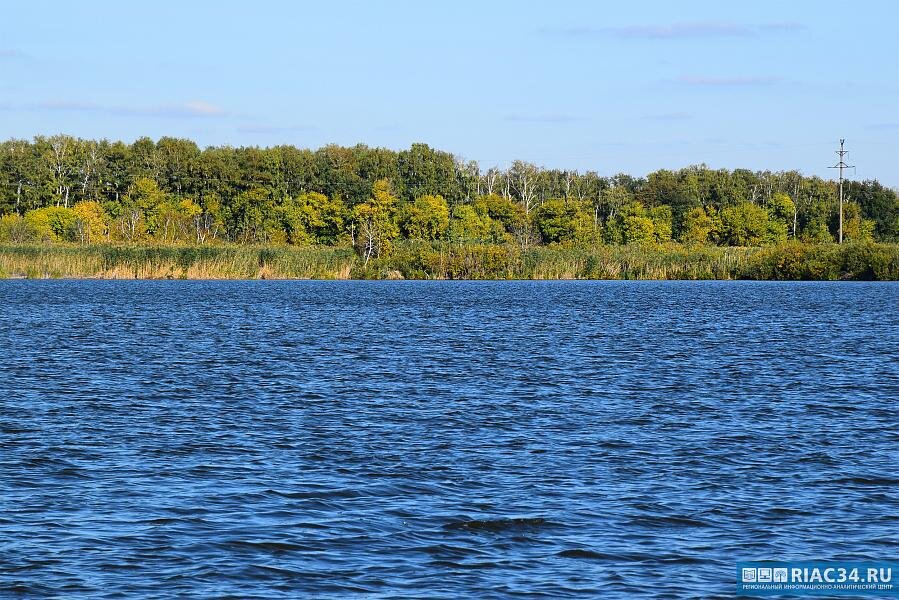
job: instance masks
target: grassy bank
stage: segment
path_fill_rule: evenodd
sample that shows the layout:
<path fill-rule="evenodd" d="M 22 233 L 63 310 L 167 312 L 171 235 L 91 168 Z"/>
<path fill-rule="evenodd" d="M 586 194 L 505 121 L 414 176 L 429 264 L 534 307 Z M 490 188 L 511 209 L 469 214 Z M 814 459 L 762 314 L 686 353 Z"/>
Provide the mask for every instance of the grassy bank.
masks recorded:
<path fill-rule="evenodd" d="M 467 279 L 716 279 L 899 280 L 899 244 L 806 245 L 795 243 L 759 248 L 684 247 L 676 244 L 652 247 L 628 246 L 602 246 L 591 248 L 533 248 L 524 250 L 511 245 L 468 245 L 405 243 L 397 246 L 390 256 L 370 261 L 367 265 L 349 248 L 319 247 L 259 247 L 224 245 L 219 246 L 13 245 L 0 246 L 0 277 L 56 278 L 153 279 L 346 279 L 350 278 Z"/>
<path fill-rule="evenodd" d="M 356 255 L 351 249 L 317 247 L 295 248 L 278 248 L 235 246 L 125 246 L 103 245 L 82 246 L 72 245 L 0 245 L 0 276 L 38 278 L 165 279 L 323 279 L 348 278 Z"/>

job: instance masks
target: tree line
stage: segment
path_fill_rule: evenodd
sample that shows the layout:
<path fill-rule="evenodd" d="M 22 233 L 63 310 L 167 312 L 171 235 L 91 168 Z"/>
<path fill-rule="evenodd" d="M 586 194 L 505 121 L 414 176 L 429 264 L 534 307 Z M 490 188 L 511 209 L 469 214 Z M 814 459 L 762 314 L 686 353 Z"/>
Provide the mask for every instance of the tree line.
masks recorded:
<path fill-rule="evenodd" d="M 207 243 L 222 241 L 251 244 L 353 244 L 366 259 L 386 254 L 397 239 L 531 245 L 569 245 L 678 243 L 748 246 L 769 244 L 792 238 L 811 243 L 833 242 L 838 222 L 836 183 L 792 171 L 726 170 L 697 165 L 675 171 L 659 170 L 642 177 L 544 168 L 519 160 L 504 168 L 484 168 L 420 143 L 401 151 L 359 145 L 351 147 L 331 145 L 313 151 L 292 146 L 200 148 L 190 140 L 164 137 L 156 141 L 144 137 L 131 144 L 58 135 L 0 142 L 0 241 Z M 874 181 L 851 181 L 845 186 L 844 237 L 850 240 L 899 241 L 899 201 L 895 192 Z"/>

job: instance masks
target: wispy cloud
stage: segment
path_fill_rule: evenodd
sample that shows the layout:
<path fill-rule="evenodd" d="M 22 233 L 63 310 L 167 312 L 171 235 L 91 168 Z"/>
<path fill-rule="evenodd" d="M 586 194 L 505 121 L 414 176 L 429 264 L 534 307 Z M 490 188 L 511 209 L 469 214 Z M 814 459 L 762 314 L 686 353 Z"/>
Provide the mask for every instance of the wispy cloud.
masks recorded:
<path fill-rule="evenodd" d="M 158 117 L 173 118 L 199 118 L 222 117 L 231 116 L 224 109 L 218 106 L 203 102 L 193 101 L 175 105 L 164 105 L 146 108 L 128 108 L 122 109 L 126 113 Z"/>
<path fill-rule="evenodd" d="M 4 48 L 0 48 L 0 60 L 9 59 L 21 59 L 28 58 L 28 55 L 16 50 L 12 49 Z"/>
<path fill-rule="evenodd" d="M 552 33 L 575 37 L 611 37 L 625 39 L 670 40 L 675 39 L 737 37 L 754 37 L 762 34 L 802 30 L 804 25 L 794 22 L 773 22 L 757 24 L 744 24 L 727 21 L 695 21 L 656 25 L 631 25 L 612 27 L 598 27 L 582 26 L 554 29 L 543 28 L 543 33 Z"/>
<path fill-rule="evenodd" d="M 0 106 L 3 110 L 52 111 L 60 111 L 90 113 L 99 113 L 108 115 L 129 117 L 138 116 L 169 118 L 198 118 L 225 117 L 230 115 L 223 108 L 203 101 L 191 101 L 179 104 L 144 107 L 135 107 L 111 105 L 105 105 L 88 102 L 62 100 L 54 100 L 12 105 Z"/>
<path fill-rule="evenodd" d="M 704 76 L 685 75 L 677 77 L 674 81 L 677 83 L 690 86 L 709 87 L 740 87 L 769 86 L 784 82 L 783 78 L 771 75 L 747 76 Z"/>
<path fill-rule="evenodd" d="M 505 116 L 504 121 L 518 123 L 558 123 L 556 124 L 581 122 L 585 120 L 583 117 L 561 114 L 537 114 L 533 115 L 514 114 Z"/>
<path fill-rule="evenodd" d="M 642 119 L 656 121 L 674 121 L 691 119 L 693 115 L 686 112 L 670 112 L 664 113 L 645 115 Z"/>
<path fill-rule="evenodd" d="M 35 102 L 23 104 L 17 108 L 24 110 L 70 111 L 83 112 L 100 112 L 104 110 L 102 106 L 91 103 L 61 100 L 59 101 L 51 101 Z"/>
<path fill-rule="evenodd" d="M 667 25 L 635 25 L 605 29 L 606 33 L 616 37 L 625 38 L 662 39 L 708 37 L 742 37 L 754 35 L 753 29 L 747 26 L 728 22 L 686 22 Z"/>
<path fill-rule="evenodd" d="M 222 116 L 226 113 L 221 107 L 202 101 L 189 101 L 178 107 L 178 110 L 188 111 L 189 112 L 196 115 L 213 116 Z"/>

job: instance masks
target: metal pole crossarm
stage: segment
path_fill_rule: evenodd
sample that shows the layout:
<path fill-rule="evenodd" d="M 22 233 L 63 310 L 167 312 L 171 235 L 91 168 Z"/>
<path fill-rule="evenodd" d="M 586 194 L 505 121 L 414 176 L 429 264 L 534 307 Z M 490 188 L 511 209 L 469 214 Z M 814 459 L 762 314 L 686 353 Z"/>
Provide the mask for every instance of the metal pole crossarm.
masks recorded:
<path fill-rule="evenodd" d="M 843 241 L 843 170 L 847 168 L 851 168 L 855 166 L 844 163 L 843 158 L 848 152 L 844 148 L 845 139 L 840 139 L 840 149 L 835 152 L 839 155 L 840 159 L 837 165 L 829 167 L 839 169 L 839 219 L 838 242 L 841 245 Z"/>

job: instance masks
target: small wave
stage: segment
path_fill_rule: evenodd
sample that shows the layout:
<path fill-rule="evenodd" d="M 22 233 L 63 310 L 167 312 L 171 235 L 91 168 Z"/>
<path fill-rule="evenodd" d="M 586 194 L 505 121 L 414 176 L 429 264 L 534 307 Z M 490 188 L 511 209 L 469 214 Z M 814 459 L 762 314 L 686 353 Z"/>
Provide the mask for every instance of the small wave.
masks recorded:
<path fill-rule="evenodd" d="M 876 476 L 856 476 L 831 480 L 834 484 L 847 484 L 865 486 L 895 486 L 899 485 L 899 478 L 884 477 Z"/>
<path fill-rule="evenodd" d="M 326 530 L 330 528 L 329 526 L 321 523 L 309 522 L 295 522 L 288 525 L 290 527 L 306 529 Z"/>
<path fill-rule="evenodd" d="M 67 478 L 88 479 L 89 477 L 82 469 L 74 467 L 67 467 L 57 471 L 53 473 L 54 476 L 62 478 Z"/>
<path fill-rule="evenodd" d="M 271 489 L 267 489 L 260 493 L 267 495 L 272 495 L 288 499 L 319 499 L 342 498 L 355 498 L 359 497 L 363 494 L 357 490 L 349 489 L 327 489 L 323 488 L 321 489 L 302 491 L 286 491 Z"/>
<path fill-rule="evenodd" d="M 231 540 L 222 543 L 223 546 L 234 548 L 245 548 L 255 550 L 278 553 L 281 552 L 292 552 L 310 550 L 307 546 L 290 542 L 268 541 Z"/>
<path fill-rule="evenodd" d="M 708 527 L 711 525 L 704 521 L 688 517 L 678 516 L 652 515 L 632 517 L 628 522 L 631 525 L 651 527 Z"/>
<path fill-rule="evenodd" d="M 664 564 L 682 564 L 686 565 L 693 564 L 699 564 L 708 565 L 709 561 L 698 557 L 682 555 L 665 555 L 657 558 L 657 562 Z"/>
<path fill-rule="evenodd" d="M 443 529 L 448 530 L 457 530 L 486 531 L 495 532 L 543 527 L 554 525 L 545 519 L 538 517 L 532 518 L 511 518 L 489 519 L 479 519 L 456 521 L 443 525 Z"/>
<path fill-rule="evenodd" d="M 609 554 L 585 549 L 569 549 L 558 552 L 556 556 L 567 558 L 603 560 L 614 560 L 620 558 L 620 557 L 613 554 Z"/>
<path fill-rule="evenodd" d="M 415 550 L 426 553 L 434 557 L 453 556 L 459 557 L 474 556 L 488 554 L 485 550 L 474 546 L 458 546 L 443 544 L 435 544 L 416 548 Z"/>
<path fill-rule="evenodd" d="M 148 525 L 159 526 L 175 523 L 181 520 L 174 518 L 161 517 L 147 520 L 143 522 Z"/>
<path fill-rule="evenodd" d="M 276 567 L 268 565 L 253 564 L 249 566 L 255 570 L 286 578 L 301 578 L 305 573 L 281 567 Z"/>
<path fill-rule="evenodd" d="M 97 567 L 102 570 L 117 571 L 133 571 L 142 568 L 142 565 L 137 563 L 119 563 L 105 562 L 97 564 Z"/>
<path fill-rule="evenodd" d="M 430 566 L 454 569 L 486 569 L 495 568 L 499 566 L 496 562 L 489 561 L 473 563 L 468 563 L 446 560 L 433 560 L 428 563 Z"/>
<path fill-rule="evenodd" d="M 791 516 L 808 515 L 812 514 L 810 511 L 793 508 L 785 507 L 774 507 L 766 509 L 766 513 L 775 515 L 784 516 Z"/>

